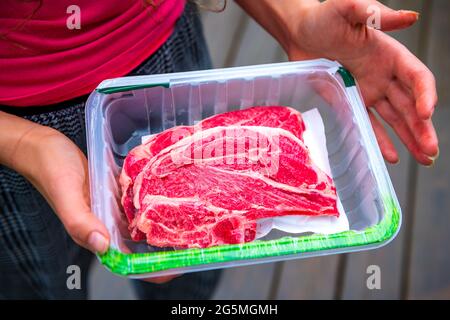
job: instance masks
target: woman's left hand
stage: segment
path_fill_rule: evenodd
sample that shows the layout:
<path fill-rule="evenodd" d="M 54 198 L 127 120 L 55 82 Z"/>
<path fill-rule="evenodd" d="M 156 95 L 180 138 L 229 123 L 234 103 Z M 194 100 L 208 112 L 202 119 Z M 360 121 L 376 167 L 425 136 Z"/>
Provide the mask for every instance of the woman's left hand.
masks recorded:
<path fill-rule="evenodd" d="M 326 58 L 340 62 L 354 75 L 359 84 L 379 144 L 384 158 L 389 162 L 396 163 L 399 159 L 398 154 L 384 127 L 374 115 L 374 110 L 391 126 L 410 152 L 420 164 L 432 165 L 438 154 L 438 141 L 431 119 L 437 100 L 437 96 L 434 76 L 424 64 L 399 42 L 383 32 L 407 28 L 416 22 L 418 14 L 414 12 L 401 10 L 393 10 L 374 0 L 329 0 L 321 2 L 317 0 L 280 0 L 276 1 L 266 0 L 236 0 L 239 4 L 276 38 L 285 50 L 291 60 L 298 60 L 318 58 Z M 379 13 L 381 31 L 367 26 L 368 19 L 375 13 Z"/>
<path fill-rule="evenodd" d="M 373 0 L 329 0 L 324 2 L 313 4 L 302 11 L 298 18 L 297 23 L 292 25 L 290 40 L 287 50 L 290 60 L 323 57 L 338 61 L 346 67 L 357 79 L 366 105 L 369 109 L 369 115 L 383 155 L 387 161 L 394 163 L 400 159 L 384 127 L 374 115 L 373 109 L 392 127 L 406 147 L 419 163 L 430 166 L 438 154 L 438 141 L 431 119 L 437 100 L 437 96 L 434 76 L 428 68 L 402 44 L 383 32 L 406 28 L 416 22 L 419 14 L 409 11 L 395 11 Z M 381 25 L 381 30 L 370 28 L 365 24 L 373 10 L 379 10 Z"/>

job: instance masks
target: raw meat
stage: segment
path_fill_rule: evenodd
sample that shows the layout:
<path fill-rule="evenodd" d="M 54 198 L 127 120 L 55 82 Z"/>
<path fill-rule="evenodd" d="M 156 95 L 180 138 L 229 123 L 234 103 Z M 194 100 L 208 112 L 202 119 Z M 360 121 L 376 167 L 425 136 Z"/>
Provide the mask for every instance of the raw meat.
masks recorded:
<path fill-rule="evenodd" d="M 145 143 L 132 150 L 125 160 L 120 180 L 122 187 L 122 202 L 130 227 L 131 236 L 135 240 L 147 239 L 148 244 L 163 247 L 206 247 L 224 244 L 248 242 L 254 240 L 256 232 L 256 220 L 264 218 L 288 215 L 325 215 L 338 216 L 336 191 L 332 179 L 312 163 L 302 137 L 305 127 L 299 112 L 287 107 L 276 106 L 272 107 L 256 107 L 217 115 L 204 120 L 194 126 L 175 127 L 153 136 Z"/>

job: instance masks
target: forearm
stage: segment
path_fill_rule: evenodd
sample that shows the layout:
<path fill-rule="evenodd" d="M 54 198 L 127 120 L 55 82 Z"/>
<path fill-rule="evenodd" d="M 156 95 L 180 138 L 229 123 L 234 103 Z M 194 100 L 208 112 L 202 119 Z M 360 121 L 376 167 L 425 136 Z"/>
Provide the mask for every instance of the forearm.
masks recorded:
<path fill-rule="evenodd" d="M 27 163 L 33 162 L 32 152 L 34 151 L 29 146 L 29 141 L 39 135 L 41 135 L 48 130 L 47 128 L 24 119 L 17 116 L 11 115 L 0 111 L 0 164 L 4 165 L 23 174 L 26 174 Z"/>
<path fill-rule="evenodd" d="M 239 0 L 235 0 L 238 4 L 264 28 L 268 32 L 277 40 L 287 53 L 289 50 L 289 46 L 291 42 L 290 37 L 293 24 L 300 19 L 304 9 L 317 4 L 319 0 Z"/>

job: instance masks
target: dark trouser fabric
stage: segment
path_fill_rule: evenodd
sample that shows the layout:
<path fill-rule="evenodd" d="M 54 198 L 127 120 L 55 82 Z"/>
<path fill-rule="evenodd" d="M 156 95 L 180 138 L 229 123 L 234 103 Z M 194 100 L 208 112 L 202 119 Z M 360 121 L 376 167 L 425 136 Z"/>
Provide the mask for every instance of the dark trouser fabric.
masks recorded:
<path fill-rule="evenodd" d="M 0 299 L 85 299 L 89 267 L 93 255 L 75 244 L 66 232 L 54 213 L 45 200 L 28 181 L 14 171 L 0 165 Z M 188 4 L 182 16 L 178 21 L 174 32 L 164 45 L 146 61 L 130 74 L 141 75 L 211 68 L 211 64 L 202 32 L 201 25 L 194 7 Z M 84 102 L 88 97 L 81 98 L 64 102 L 54 106 L 41 108 L 28 108 L 24 111 L 0 106 L 0 110 L 14 113 L 39 124 L 52 127 L 66 135 L 86 153 Z M 166 284 L 158 285 L 136 280 L 132 280 L 140 299 L 206 299 L 211 296 L 220 276 L 220 271 L 211 271 L 184 275 Z M 81 270 L 81 290 L 67 288 L 67 280 L 71 273 L 66 269 L 72 265 L 78 265 Z"/>

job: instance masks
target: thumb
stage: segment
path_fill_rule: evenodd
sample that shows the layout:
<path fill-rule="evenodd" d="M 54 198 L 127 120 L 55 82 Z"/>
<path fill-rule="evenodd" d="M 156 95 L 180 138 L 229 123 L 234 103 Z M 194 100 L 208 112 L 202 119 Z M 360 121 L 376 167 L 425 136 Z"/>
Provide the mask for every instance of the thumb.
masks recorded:
<path fill-rule="evenodd" d="M 67 173 L 61 175 L 58 180 L 54 178 L 55 183 L 51 191 L 46 193 L 50 203 L 69 234 L 76 243 L 85 248 L 95 253 L 105 253 L 109 247 L 109 235 L 108 231 L 104 225 L 93 213 L 90 208 L 89 201 L 89 197 L 87 183 L 82 181 L 76 176 Z"/>
<path fill-rule="evenodd" d="M 68 212 L 60 212 L 59 216 L 67 231 L 75 242 L 81 246 L 95 253 L 105 253 L 109 247 L 109 236 L 105 226 L 102 223 L 90 210 L 78 211 L 72 210 Z"/>
<path fill-rule="evenodd" d="M 418 20 L 419 13 L 407 10 L 394 10 L 374 0 L 348 0 L 346 1 L 337 1 L 340 12 L 350 23 L 359 23 L 369 25 L 374 25 L 378 28 L 384 31 L 389 31 L 407 28 L 413 24 Z"/>
<path fill-rule="evenodd" d="M 70 139 L 55 130 L 46 128 L 39 134 L 34 134 L 25 146 L 32 146 L 23 150 L 32 150 L 29 158 L 36 159 L 25 173 L 30 182 L 36 187 L 45 198 L 55 212 L 74 241 L 92 252 L 105 253 L 109 246 L 109 236 L 108 231 L 102 222 L 91 212 L 88 177 L 88 164 L 85 155 Z"/>

